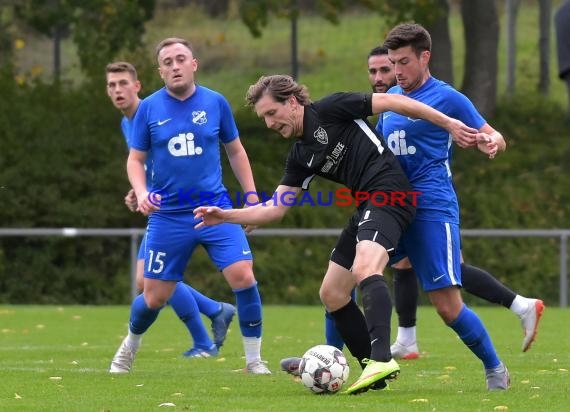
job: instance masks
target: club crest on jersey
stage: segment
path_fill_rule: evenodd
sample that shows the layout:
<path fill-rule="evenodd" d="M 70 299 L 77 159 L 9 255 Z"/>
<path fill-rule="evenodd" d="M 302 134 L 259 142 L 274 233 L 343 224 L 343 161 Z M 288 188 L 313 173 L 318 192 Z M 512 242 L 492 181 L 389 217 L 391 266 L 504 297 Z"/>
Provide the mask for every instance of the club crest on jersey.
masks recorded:
<path fill-rule="evenodd" d="M 204 110 L 199 110 L 201 111 L 193 111 L 192 114 L 192 120 L 194 124 L 202 125 L 206 123 L 207 122 L 206 113 Z"/>
<path fill-rule="evenodd" d="M 325 130 L 320 126 L 319 126 L 317 130 L 314 132 L 314 136 L 317 141 L 322 144 L 328 144 L 328 136 Z"/>

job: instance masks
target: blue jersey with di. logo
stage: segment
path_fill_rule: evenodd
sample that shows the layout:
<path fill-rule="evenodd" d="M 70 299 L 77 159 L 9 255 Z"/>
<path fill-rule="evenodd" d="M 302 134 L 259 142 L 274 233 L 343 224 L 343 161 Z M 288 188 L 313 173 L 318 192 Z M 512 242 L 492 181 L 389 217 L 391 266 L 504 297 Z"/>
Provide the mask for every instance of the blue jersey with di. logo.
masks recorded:
<path fill-rule="evenodd" d="M 459 208 L 452 180 L 452 174 L 450 169 L 452 138 L 448 131 L 425 120 L 411 118 L 392 112 L 385 112 L 380 117 L 376 128 L 384 137 L 389 147 L 396 156 L 415 191 L 422 192 L 417 197 L 417 205 L 416 220 L 421 220 L 459 223 Z M 392 87 L 387 93 L 402 94 L 426 104 L 453 118 L 460 120 L 470 127 L 479 129 L 486 123 L 469 99 L 446 83 L 431 77 L 421 87 L 406 95 L 400 86 Z"/>
<path fill-rule="evenodd" d="M 231 109 L 227 101 L 221 94 L 202 86 L 197 85 L 194 94 L 182 101 L 170 96 L 164 87 L 142 101 L 133 120 L 130 135 L 131 148 L 152 153 L 151 182 L 147 184 L 153 192 L 161 194 L 163 199 L 161 211 L 191 210 L 200 205 L 212 204 L 222 197 L 227 195 L 227 191 L 222 182 L 222 176 L 220 156 L 220 143 L 229 143 L 238 137 L 238 132 Z"/>

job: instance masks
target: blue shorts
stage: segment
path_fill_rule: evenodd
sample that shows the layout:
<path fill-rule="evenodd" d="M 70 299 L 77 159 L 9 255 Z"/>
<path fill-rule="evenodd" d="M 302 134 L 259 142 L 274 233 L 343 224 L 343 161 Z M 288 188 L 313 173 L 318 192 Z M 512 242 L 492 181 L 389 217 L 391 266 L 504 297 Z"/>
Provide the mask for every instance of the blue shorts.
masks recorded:
<path fill-rule="evenodd" d="M 145 253 L 145 264 L 144 277 L 170 281 L 181 281 L 190 258 L 196 246 L 201 245 L 205 248 L 210 258 L 220 271 L 230 265 L 239 261 L 252 260 L 252 253 L 245 235 L 244 231 L 240 225 L 227 223 L 214 226 L 208 226 L 198 230 L 194 229 L 194 225 L 197 224 L 193 214 L 186 212 L 176 212 L 154 213 L 150 215 L 146 234 Z"/>
<path fill-rule="evenodd" d="M 393 264 L 404 258 L 408 257 L 425 291 L 430 291 L 445 288 L 451 286 L 461 286 L 460 246 L 460 234 L 459 225 L 452 223 L 415 220 L 403 234 L 394 255 L 389 262 Z"/>

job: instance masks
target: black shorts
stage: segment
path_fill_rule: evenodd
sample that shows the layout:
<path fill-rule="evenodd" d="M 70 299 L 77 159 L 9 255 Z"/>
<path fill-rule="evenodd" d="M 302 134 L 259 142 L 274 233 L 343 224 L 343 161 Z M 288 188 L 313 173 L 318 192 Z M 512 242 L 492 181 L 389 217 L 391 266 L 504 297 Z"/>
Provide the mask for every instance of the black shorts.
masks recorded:
<path fill-rule="evenodd" d="M 397 246 L 401 236 L 415 216 L 415 207 L 410 204 L 403 206 L 398 205 L 394 206 L 376 206 L 369 200 L 356 210 L 349 220 L 338 239 L 334 249 L 331 254 L 330 260 L 349 270 L 352 267 L 356 252 L 356 245 L 359 241 L 366 240 L 370 240 L 379 244 L 387 250 L 390 256 L 393 254 Z"/>

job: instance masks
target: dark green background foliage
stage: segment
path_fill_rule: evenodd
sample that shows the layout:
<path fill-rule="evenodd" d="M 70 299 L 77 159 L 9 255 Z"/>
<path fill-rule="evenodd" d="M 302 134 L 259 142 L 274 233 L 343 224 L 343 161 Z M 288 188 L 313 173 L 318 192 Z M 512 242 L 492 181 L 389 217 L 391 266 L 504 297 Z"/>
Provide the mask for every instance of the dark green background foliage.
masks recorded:
<path fill-rule="evenodd" d="M 37 84 L 20 87 L 9 81 L 0 81 L 0 128 L 3 132 L 0 151 L 0 177 L 3 206 L 0 210 L 2 227 L 144 227 L 145 218 L 127 211 L 123 204 L 123 197 L 128 187 L 125 171 L 126 148 L 119 128 L 120 116 L 112 106 L 100 85 L 75 89 Z M 512 102 L 501 102 L 492 123 L 507 136 L 509 150 L 492 162 L 477 152 L 457 149 L 453 167 L 462 210 L 463 228 L 567 228 L 569 205 L 570 126 L 564 123 L 564 114 L 558 106 L 527 96 L 516 96 Z M 0 238 L 0 303 L 69 303 L 92 304 L 127 303 L 130 297 L 129 266 L 129 241 L 125 238 L 17 238 Z M 252 237 L 251 242 L 255 257 L 255 267 L 264 301 L 268 303 L 317 303 L 320 280 L 325 270 L 335 238 L 272 238 Z M 550 306 L 558 303 L 558 241 L 548 239 L 483 239 L 463 238 L 466 261 L 488 269 L 504 282 L 523 294 L 543 297 Z M 273 191 L 280 178 L 289 142 L 268 131 L 249 109 L 241 107 L 235 115 L 244 144 L 249 154 L 260 191 Z M 343 227 L 351 208 L 302 206 L 292 209 L 282 222 L 274 225 L 281 227 Z M 190 264 L 187 279 L 200 290 L 218 298 L 231 299 L 230 289 L 200 249 Z M 334 190 L 337 186 L 317 179 L 312 186 L 313 192 Z M 232 191 L 240 189 L 225 163 L 226 184 Z"/>

